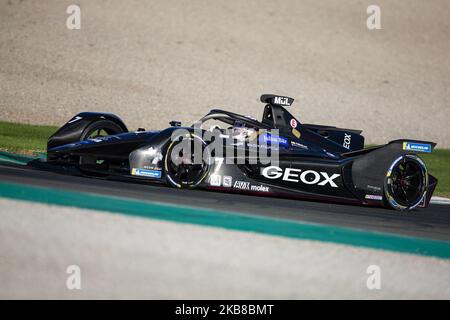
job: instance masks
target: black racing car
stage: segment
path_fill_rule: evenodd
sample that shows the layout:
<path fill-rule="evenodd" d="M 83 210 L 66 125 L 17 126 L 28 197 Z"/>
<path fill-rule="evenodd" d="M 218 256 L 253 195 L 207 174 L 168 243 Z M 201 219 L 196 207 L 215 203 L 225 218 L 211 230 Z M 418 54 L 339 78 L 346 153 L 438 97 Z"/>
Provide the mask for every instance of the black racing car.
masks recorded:
<path fill-rule="evenodd" d="M 199 188 L 269 196 L 288 197 L 389 207 L 400 210 L 407 210 L 428 205 L 438 180 L 429 174 L 425 165 L 417 154 L 432 152 L 436 143 L 404 139 L 395 140 L 380 146 L 364 148 L 364 139 L 360 130 L 346 129 L 322 125 L 302 124 L 285 109 L 293 103 L 293 98 L 274 95 L 262 95 L 261 100 L 265 105 L 262 121 L 215 108 L 191 127 L 182 127 L 178 121 L 170 122 L 171 127 L 159 131 L 147 131 L 141 128 L 131 133 L 120 118 L 112 114 L 88 112 L 77 114 L 48 139 L 47 160 L 49 164 L 75 167 L 84 174 L 97 177 L 119 175 L 142 180 L 159 181 L 178 188 Z"/>

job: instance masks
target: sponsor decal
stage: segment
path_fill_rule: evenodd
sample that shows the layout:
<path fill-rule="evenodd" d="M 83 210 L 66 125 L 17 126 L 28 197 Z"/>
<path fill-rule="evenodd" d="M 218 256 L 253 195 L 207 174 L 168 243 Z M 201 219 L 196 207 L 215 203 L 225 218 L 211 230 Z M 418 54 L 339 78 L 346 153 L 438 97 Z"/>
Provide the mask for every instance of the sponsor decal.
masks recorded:
<path fill-rule="evenodd" d="M 220 175 L 214 174 L 210 176 L 210 185 L 213 186 L 221 186 L 221 181 L 222 177 Z"/>
<path fill-rule="evenodd" d="M 298 147 L 306 150 L 310 149 L 305 145 L 298 142 L 292 141 L 291 142 L 291 146 L 296 147 Z"/>
<path fill-rule="evenodd" d="M 377 200 L 379 201 L 383 200 L 383 196 L 379 195 L 375 195 L 367 194 L 365 195 L 365 199 L 373 200 Z"/>
<path fill-rule="evenodd" d="M 239 181 L 235 181 L 234 185 L 233 187 L 237 189 L 248 190 L 250 190 L 250 182 Z"/>
<path fill-rule="evenodd" d="M 161 178 L 161 171 L 154 170 L 150 170 L 137 168 L 132 168 L 132 175 L 142 176 L 154 178 Z"/>
<path fill-rule="evenodd" d="M 261 148 L 259 149 L 264 149 L 279 150 L 279 148 L 274 146 L 268 146 L 264 144 L 257 144 L 251 143 L 247 143 L 247 146 L 255 149 Z"/>
<path fill-rule="evenodd" d="M 230 176 L 224 176 L 223 179 L 223 186 L 226 187 L 232 187 L 232 177 Z"/>
<path fill-rule="evenodd" d="M 70 124 L 76 122 L 82 119 L 83 118 L 79 116 L 75 116 L 75 117 L 66 123 Z"/>
<path fill-rule="evenodd" d="M 432 149 L 430 144 L 419 143 L 411 142 L 403 142 L 403 150 L 414 151 L 431 153 Z"/>
<path fill-rule="evenodd" d="M 300 130 L 299 132 L 298 130 L 294 128 L 292 129 L 292 133 L 296 138 L 300 138 L 301 136 Z"/>
<path fill-rule="evenodd" d="M 88 141 L 92 143 L 97 143 L 107 141 L 114 140 L 121 140 L 121 138 L 115 135 L 110 135 L 112 136 L 106 136 L 93 138 L 83 141 Z"/>
<path fill-rule="evenodd" d="M 338 157 L 334 154 L 324 150 L 326 154 L 330 157 L 335 158 L 336 158 Z"/>
<path fill-rule="evenodd" d="M 351 135 L 346 133 L 343 134 L 345 135 L 344 138 L 343 147 L 347 149 L 350 149 L 351 139 Z"/>
<path fill-rule="evenodd" d="M 367 185 L 367 189 L 369 189 L 375 191 L 381 191 L 382 188 L 379 186 L 377 186 Z"/>
<path fill-rule="evenodd" d="M 268 133 L 266 133 L 260 136 L 260 141 L 263 140 L 261 141 L 265 143 L 269 142 L 272 143 L 276 143 L 279 145 L 284 146 L 288 146 L 288 139 L 286 138 L 275 135 L 272 135 Z"/>
<path fill-rule="evenodd" d="M 162 167 L 154 166 L 153 165 L 151 166 L 144 165 L 143 167 L 144 169 L 153 170 L 162 171 Z"/>
<path fill-rule="evenodd" d="M 262 169 L 261 171 L 261 175 L 269 179 L 280 179 L 280 177 L 283 181 L 294 182 L 300 182 L 304 184 L 311 185 L 315 185 L 324 186 L 329 185 L 332 187 L 336 188 L 339 186 L 333 181 L 341 175 L 335 173 L 330 176 L 327 172 L 319 172 L 312 170 L 306 170 L 294 168 L 290 168 L 282 169 L 276 166 L 270 166 Z"/>
<path fill-rule="evenodd" d="M 253 185 L 250 187 L 251 191 L 262 192 L 269 192 L 269 187 L 261 185 Z"/>
<path fill-rule="evenodd" d="M 289 101 L 287 97 L 280 97 L 276 96 L 275 98 L 274 96 L 274 104 L 288 106 L 290 106 Z"/>
<path fill-rule="evenodd" d="M 236 189 L 246 190 L 258 192 L 269 192 L 269 188 L 268 186 L 260 185 L 251 185 L 250 182 L 240 181 L 235 181 L 234 186 L 232 186 Z"/>
<path fill-rule="evenodd" d="M 298 123 L 297 123 L 296 119 L 292 118 L 290 121 L 290 125 L 292 128 L 296 128 Z"/>

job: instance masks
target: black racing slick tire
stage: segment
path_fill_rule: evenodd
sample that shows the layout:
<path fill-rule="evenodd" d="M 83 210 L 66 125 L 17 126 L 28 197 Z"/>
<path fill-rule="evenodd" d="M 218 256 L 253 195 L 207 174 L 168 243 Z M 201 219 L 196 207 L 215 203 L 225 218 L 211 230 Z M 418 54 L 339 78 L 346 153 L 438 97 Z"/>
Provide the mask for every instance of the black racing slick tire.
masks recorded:
<path fill-rule="evenodd" d="M 397 210 L 404 211 L 412 210 L 424 201 L 428 187 L 429 181 L 427 169 L 424 162 L 417 155 L 403 155 L 394 160 L 387 172 L 384 185 L 384 189 L 386 200 L 388 205 Z"/>
<path fill-rule="evenodd" d="M 121 127 L 114 122 L 109 120 L 98 120 L 100 121 L 95 121 L 87 126 L 83 132 L 80 140 L 96 139 L 112 135 L 123 133 L 124 131 Z M 107 172 L 108 164 L 102 160 L 95 157 L 85 156 L 80 156 L 79 161 L 79 169 L 82 173 L 91 177 L 103 178 L 109 175 Z M 101 164 L 98 162 L 101 161 Z"/>
<path fill-rule="evenodd" d="M 176 188 L 191 189 L 196 187 L 207 177 L 211 167 L 211 158 L 207 144 L 198 136 L 191 133 L 187 133 L 174 138 L 170 143 L 165 154 L 164 163 L 164 173 L 168 184 Z M 201 156 L 199 153 L 201 150 Z"/>
<path fill-rule="evenodd" d="M 86 127 L 83 132 L 80 140 L 84 140 L 92 138 L 94 138 L 122 133 L 125 131 L 118 125 L 114 122 L 109 120 L 98 120 L 100 121 L 95 121 Z"/>

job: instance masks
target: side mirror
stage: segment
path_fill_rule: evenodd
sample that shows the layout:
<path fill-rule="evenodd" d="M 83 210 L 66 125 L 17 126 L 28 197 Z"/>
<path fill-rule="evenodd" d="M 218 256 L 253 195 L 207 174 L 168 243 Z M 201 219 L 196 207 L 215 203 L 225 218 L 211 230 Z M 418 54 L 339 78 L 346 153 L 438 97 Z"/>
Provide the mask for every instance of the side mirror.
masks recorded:
<path fill-rule="evenodd" d="M 169 124 L 173 127 L 179 127 L 181 126 L 181 122 L 179 121 L 170 121 Z"/>

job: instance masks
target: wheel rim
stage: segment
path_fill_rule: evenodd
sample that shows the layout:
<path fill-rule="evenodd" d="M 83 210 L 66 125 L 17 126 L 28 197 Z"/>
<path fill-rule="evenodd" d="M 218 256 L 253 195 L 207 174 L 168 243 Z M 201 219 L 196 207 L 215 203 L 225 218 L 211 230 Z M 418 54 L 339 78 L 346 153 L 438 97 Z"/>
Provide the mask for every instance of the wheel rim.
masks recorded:
<path fill-rule="evenodd" d="M 106 128 L 98 128 L 94 129 L 87 134 L 85 139 L 94 139 L 99 137 L 103 137 L 115 134 L 117 132 L 113 132 L 113 131 Z"/>
<path fill-rule="evenodd" d="M 425 165 L 418 157 L 409 155 L 398 158 L 392 165 L 388 172 L 386 191 L 387 198 L 393 207 L 399 209 L 412 209 L 418 205 L 424 197 L 427 186 L 428 185 L 427 172 Z"/>
<path fill-rule="evenodd" d="M 207 159 L 201 158 L 201 163 L 196 163 L 193 152 L 186 152 L 186 150 L 195 150 L 193 145 L 196 138 L 202 143 L 202 155 L 206 145 L 203 140 L 195 137 L 181 137 L 176 140 L 169 146 L 166 156 L 165 166 L 167 178 L 174 186 L 181 187 L 196 187 L 205 177 L 209 170 L 209 155 Z M 186 143 L 186 139 L 191 147 L 185 149 L 181 148 L 178 152 L 174 152 L 174 149 L 182 143 Z"/>

